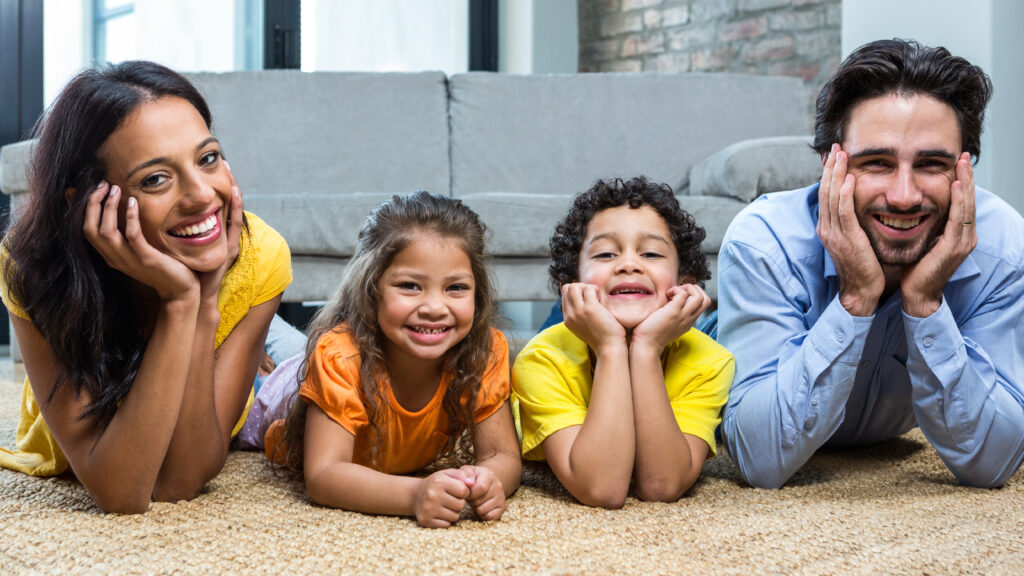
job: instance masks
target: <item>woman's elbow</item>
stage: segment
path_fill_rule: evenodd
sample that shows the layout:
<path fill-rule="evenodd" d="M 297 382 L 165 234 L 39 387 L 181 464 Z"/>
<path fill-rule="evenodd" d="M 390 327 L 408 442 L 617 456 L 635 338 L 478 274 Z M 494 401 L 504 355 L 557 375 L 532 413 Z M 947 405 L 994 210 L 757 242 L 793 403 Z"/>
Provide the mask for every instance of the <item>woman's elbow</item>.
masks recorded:
<path fill-rule="evenodd" d="M 94 502 L 104 513 L 125 514 L 139 514 L 147 512 L 151 501 L 150 496 L 142 494 L 118 493 L 114 491 L 106 491 L 109 493 L 92 493 Z"/>
<path fill-rule="evenodd" d="M 162 502 L 169 502 L 186 501 L 194 499 L 200 495 L 207 483 L 215 477 L 223 467 L 224 459 L 218 462 L 213 462 L 207 466 L 184 471 L 178 474 L 162 474 L 153 489 L 153 499 Z"/>

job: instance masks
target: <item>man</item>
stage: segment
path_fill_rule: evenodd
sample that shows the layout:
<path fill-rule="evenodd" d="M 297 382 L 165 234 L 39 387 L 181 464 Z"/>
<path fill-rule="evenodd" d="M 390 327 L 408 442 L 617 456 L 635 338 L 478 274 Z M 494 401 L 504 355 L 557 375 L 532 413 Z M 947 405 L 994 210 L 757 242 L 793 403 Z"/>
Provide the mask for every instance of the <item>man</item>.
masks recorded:
<path fill-rule="evenodd" d="M 821 182 L 808 188 L 766 195 L 751 204 L 730 225 L 720 255 L 720 340 L 736 357 L 736 374 L 721 429 L 730 453 L 748 482 L 757 487 L 781 487 L 819 447 L 865 444 L 896 436 L 918 426 L 959 481 L 967 485 L 990 487 L 1003 485 L 1020 466 L 1024 449 L 1024 264 L 1024 219 L 1001 199 L 974 186 L 972 161 L 978 159 L 984 110 L 991 96 L 991 82 L 981 69 L 941 49 L 895 40 L 869 43 L 848 57 L 818 96 L 814 147 L 824 160 Z"/>

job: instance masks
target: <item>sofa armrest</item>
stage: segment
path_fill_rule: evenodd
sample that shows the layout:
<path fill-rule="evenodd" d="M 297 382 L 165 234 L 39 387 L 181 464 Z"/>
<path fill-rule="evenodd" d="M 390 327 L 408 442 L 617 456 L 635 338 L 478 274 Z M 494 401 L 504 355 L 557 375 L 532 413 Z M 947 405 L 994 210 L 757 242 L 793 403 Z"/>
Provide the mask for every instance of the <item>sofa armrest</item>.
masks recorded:
<path fill-rule="evenodd" d="M 30 161 L 31 149 L 36 140 L 27 140 L 6 145 L 0 148 L 0 191 L 8 195 L 13 196 L 26 193 L 28 189 L 28 173 Z"/>
<path fill-rule="evenodd" d="M 812 138 L 803 136 L 790 136 L 752 139 L 735 143 L 706 158 L 691 169 L 688 195 L 693 196 L 721 196 L 734 198 L 743 202 L 750 202 L 764 193 L 799 188 L 820 180 L 822 169 L 821 160 L 810 147 Z"/>

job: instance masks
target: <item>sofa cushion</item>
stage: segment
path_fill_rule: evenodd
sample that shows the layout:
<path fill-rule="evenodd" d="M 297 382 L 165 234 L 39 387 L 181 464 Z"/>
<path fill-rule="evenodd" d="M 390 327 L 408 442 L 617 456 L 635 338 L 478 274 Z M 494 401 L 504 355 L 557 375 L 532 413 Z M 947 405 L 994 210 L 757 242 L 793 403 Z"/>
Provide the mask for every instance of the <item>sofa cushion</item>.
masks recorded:
<path fill-rule="evenodd" d="M 800 79 L 730 74 L 586 74 L 525 76 L 474 72 L 450 77 L 452 193 L 455 198 L 478 192 L 519 192 L 548 195 L 576 194 L 590 187 L 596 179 L 643 175 L 679 190 L 686 183 L 691 166 L 733 142 L 749 138 L 808 133 L 804 88 Z"/>
<path fill-rule="evenodd" d="M 731 197 L 743 202 L 750 202 L 764 193 L 804 187 L 820 179 L 822 170 L 821 158 L 810 148 L 813 139 L 808 136 L 790 136 L 746 140 L 729 145 L 696 165 L 690 172 L 689 196 L 718 196 Z"/>
<path fill-rule="evenodd" d="M 341 196 L 334 194 L 268 194 L 243 196 L 245 209 L 259 216 L 284 237 L 293 255 L 308 255 L 338 257 L 347 257 L 354 254 L 358 237 L 358 233 L 368 214 L 382 202 L 392 197 L 390 193 L 372 192 L 354 192 Z"/>
<path fill-rule="evenodd" d="M 30 165 L 31 149 L 36 140 L 28 140 L 4 145 L 0 150 L 0 189 L 4 193 L 12 196 L 26 193 L 28 189 L 28 173 Z"/>
<path fill-rule="evenodd" d="M 194 73 L 189 75 L 209 102 L 213 115 L 213 133 L 219 138 L 245 196 L 283 193 L 298 195 L 307 192 L 344 195 L 361 191 L 403 193 L 423 188 L 439 194 L 450 194 L 447 81 L 442 72 L 404 73 L 305 73 L 288 69 L 221 73 Z"/>

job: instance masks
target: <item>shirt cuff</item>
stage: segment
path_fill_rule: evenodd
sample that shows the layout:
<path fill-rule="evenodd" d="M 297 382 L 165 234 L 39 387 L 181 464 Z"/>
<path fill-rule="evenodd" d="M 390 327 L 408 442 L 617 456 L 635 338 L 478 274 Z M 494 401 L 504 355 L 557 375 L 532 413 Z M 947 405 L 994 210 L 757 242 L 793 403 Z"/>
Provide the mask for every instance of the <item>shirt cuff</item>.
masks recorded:
<path fill-rule="evenodd" d="M 927 364 L 934 366 L 943 362 L 956 355 L 964 347 L 963 338 L 944 296 L 938 310 L 930 316 L 923 318 L 914 317 L 903 311 L 903 318 L 908 345 L 916 349 L 919 355 Z"/>
<path fill-rule="evenodd" d="M 864 348 L 867 335 L 876 316 L 861 317 L 851 315 L 841 304 L 838 296 L 836 296 L 811 328 L 807 335 L 818 352 L 827 360 L 854 365 L 860 361 Z"/>

